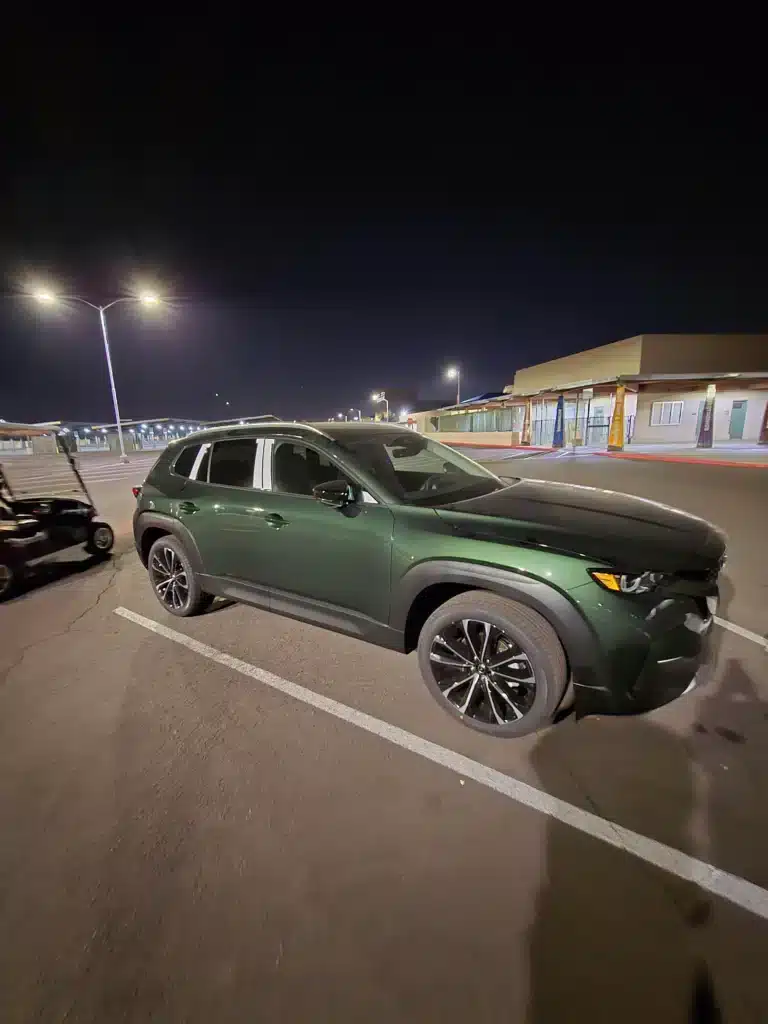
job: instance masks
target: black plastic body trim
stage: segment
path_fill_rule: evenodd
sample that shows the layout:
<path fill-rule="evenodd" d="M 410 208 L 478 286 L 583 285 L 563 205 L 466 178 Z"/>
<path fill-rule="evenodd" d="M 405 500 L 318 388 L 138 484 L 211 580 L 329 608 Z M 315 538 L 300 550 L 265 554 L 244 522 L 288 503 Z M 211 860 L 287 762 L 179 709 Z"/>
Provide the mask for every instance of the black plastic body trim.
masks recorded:
<path fill-rule="evenodd" d="M 404 631 L 410 609 L 417 596 L 429 586 L 448 583 L 462 584 L 493 592 L 525 604 L 541 614 L 556 631 L 566 652 L 574 684 L 604 690 L 604 667 L 595 663 L 599 648 L 596 638 L 587 622 L 569 599 L 560 591 L 547 584 L 519 573 L 482 564 L 450 560 L 435 560 L 419 563 L 406 573 L 393 589 L 390 624 L 396 629 Z"/>
<path fill-rule="evenodd" d="M 141 561 L 146 567 L 146 561 L 142 552 L 142 539 L 145 532 L 150 528 L 161 529 L 165 532 L 173 535 L 182 543 L 195 573 L 200 575 L 203 569 L 202 560 L 196 543 L 190 531 L 176 518 L 164 513 L 145 511 L 137 509 L 134 513 L 133 524 L 134 542 Z"/>
<path fill-rule="evenodd" d="M 346 608 L 283 591 L 273 590 L 242 580 L 198 573 L 199 580 L 203 590 L 217 596 L 255 606 L 280 615 L 316 625 L 322 628 L 352 636 L 370 643 L 397 651 L 404 652 L 403 634 L 384 624 Z"/>

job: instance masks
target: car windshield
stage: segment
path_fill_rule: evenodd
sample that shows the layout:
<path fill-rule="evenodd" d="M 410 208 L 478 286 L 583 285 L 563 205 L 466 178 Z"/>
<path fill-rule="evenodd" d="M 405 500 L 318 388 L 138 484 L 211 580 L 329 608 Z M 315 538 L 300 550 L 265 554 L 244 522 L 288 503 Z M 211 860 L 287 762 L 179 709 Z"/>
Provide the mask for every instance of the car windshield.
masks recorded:
<path fill-rule="evenodd" d="M 476 463 L 455 451 L 418 433 L 401 430 L 366 435 L 361 432 L 356 436 L 337 436 L 338 443 L 353 454 L 360 465 L 376 479 L 386 491 L 408 504 L 427 505 L 439 505 L 483 495 L 501 489 L 510 482 L 504 483 L 496 476 Z"/>

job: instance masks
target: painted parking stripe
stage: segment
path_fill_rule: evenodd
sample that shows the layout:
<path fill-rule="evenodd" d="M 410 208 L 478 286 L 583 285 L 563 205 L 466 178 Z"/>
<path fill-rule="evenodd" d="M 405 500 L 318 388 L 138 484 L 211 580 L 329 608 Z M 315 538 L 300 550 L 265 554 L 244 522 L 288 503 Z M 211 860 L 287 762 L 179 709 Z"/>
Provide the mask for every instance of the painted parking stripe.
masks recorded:
<path fill-rule="evenodd" d="M 295 699 L 366 731 L 490 789 L 675 875 L 768 920 L 768 892 L 753 883 L 575 806 L 462 755 L 251 664 L 123 607 L 117 607 L 116 614 L 230 670 L 251 678 Z"/>
<path fill-rule="evenodd" d="M 714 620 L 717 625 L 761 646 L 768 652 L 768 637 L 762 636 L 747 629 L 722 618 L 715 616 Z"/>

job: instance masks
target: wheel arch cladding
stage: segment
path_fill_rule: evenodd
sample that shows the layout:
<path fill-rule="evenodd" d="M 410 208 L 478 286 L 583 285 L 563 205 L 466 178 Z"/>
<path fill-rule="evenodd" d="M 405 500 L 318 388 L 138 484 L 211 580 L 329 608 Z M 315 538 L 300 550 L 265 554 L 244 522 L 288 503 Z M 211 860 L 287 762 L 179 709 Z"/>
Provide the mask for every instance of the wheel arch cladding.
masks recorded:
<path fill-rule="evenodd" d="M 200 555 L 196 544 L 192 535 L 186 527 L 173 517 L 155 513 L 142 513 L 139 517 L 136 529 L 136 545 L 142 562 L 146 567 L 151 546 L 162 536 L 171 535 L 182 545 L 194 571 L 199 573 L 203 571 Z"/>
<path fill-rule="evenodd" d="M 394 589 L 392 605 L 392 626 L 403 631 L 406 652 L 412 650 L 424 621 L 440 604 L 459 593 L 469 590 L 485 590 L 524 604 L 541 614 L 555 630 L 565 650 L 570 670 L 579 681 L 596 686 L 602 676 L 599 644 L 586 620 L 569 599 L 553 586 L 516 572 L 482 564 L 448 560 L 432 560 L 417 564 L 404 575 Z M 430 610 L 420 619 L 426 607 Z"/>

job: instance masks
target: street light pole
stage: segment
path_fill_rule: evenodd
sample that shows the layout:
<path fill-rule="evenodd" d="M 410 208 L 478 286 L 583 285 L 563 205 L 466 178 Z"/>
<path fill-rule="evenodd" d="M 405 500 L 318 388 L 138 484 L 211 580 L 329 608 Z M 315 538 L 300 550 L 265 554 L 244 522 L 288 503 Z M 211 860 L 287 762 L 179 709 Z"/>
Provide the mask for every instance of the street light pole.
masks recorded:
<path fill-rule="evenodd" d="M 389 403 L 384 391 L 379 393 L 374 393 L 371 397 L 373 402 L 378 403 L 384 402 L 386 407 L 386 419 L 389 423 Z"/>
<path fill-rule="evenodd" d="M 78 296 L 62 296 L 65 300 L 79 302 L 90 307 L 98 312 L 104 347 L 118 435 L 120 451 L 120 461 L 124 463 L 129 462 L 125 451 L 123 434 L 109 342 L 106 320 L 106 311 L 113 306 L 121 302 L 139 302 L 145 305 L 152 305 L 158 302 L 157 296 L 148 293 L 137 297 L 128 296 L 118 298 L 105 305 L 98 305 Z M 37 292 L 35 297 L 41 302 L 50 303 L 55 302 L 57 297 L 53 293 L 46 291 Z"/>
<path fill-rule="evenodd" d="M 456 366 L 452 366 L 447 369 L 445 373 L 446 378 L 451 379 L 456 378 L 456 405 L 460 405 L 460 384 L 461 374 L 460 367 Z"/>
<path fill-rule="evenodd" d="M 124 446 L 124 441 L 115 382 L 112 364 L 104 306 L 98 308 L 105 353 L 116 421 L 120 450 L 120 461 L 124 463 L 128 461 Z"/>

